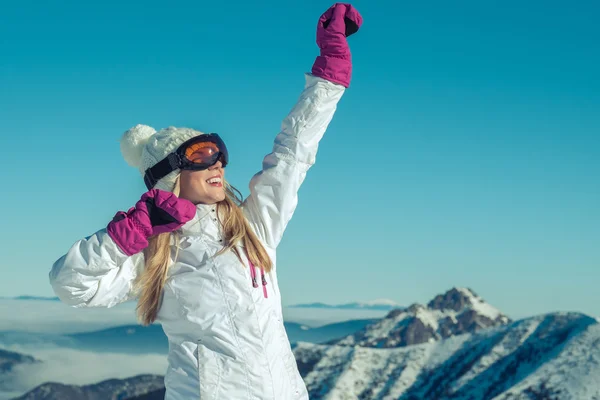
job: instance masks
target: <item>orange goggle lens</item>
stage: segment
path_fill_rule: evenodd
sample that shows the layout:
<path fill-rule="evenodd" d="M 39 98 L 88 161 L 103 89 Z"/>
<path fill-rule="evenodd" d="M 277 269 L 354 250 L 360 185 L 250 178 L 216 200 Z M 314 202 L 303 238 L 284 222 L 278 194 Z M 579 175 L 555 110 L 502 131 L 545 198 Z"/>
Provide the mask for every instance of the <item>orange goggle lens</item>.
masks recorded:
<path fill-rule="evenodd" d="M 191 144 L 185 149 L 185 158 L 192 163 L 201 164 L 211 163 L 220 151 L 216 143 L 210 142 L 200 142 Z"/>

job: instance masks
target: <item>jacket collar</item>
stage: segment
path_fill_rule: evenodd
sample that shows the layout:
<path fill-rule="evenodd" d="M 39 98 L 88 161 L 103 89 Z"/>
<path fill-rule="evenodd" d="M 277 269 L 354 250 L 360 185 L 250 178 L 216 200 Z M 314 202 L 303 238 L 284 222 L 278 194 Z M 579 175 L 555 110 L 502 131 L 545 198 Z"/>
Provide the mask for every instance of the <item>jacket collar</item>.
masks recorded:
<path fill-rule="evenodd" d="M 208 234 L 212 236 L 220 236 L 220 224 L 217 219 L 217 204 L 196 204 L 196 213 L 194 217 L 180 228 L 178 229 L 183 236 L 197 236 L 205 234 Z"/>

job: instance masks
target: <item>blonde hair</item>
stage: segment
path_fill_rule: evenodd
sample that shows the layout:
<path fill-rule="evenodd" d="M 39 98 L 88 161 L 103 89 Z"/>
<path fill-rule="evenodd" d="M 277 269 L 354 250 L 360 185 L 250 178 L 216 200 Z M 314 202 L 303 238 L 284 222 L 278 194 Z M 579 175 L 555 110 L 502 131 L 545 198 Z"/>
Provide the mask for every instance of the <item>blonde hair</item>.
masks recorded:
<path fill-rule="evenodd" d="M 136 309 L 137 318 L 140 324 L 147 326 L 154 322 L 156 318 L 161 305 L 163 287 L 168 276 L 168 272 L 171 262 L 170 258 L 171 252 L 171 235 L 175 236 L 175 242 L 179 240 L 177 232 L 164 233 L 148 238 L 149 244 L 143 251 L 145 262 L 144 270 L 139 276 L 134 284 L 134 291 L 140 295 Z M 224 247 L 215 254 L 215 257 L 229 250 L 233 251 L 244 266 L 243 260 L 236 245 L 240 242 L 247 253 L 248 257 L 253 264 L 263 267 L 266 272 L 272 271 L 272 262 L 268 254 L 249 224 L 240 207 L 242 203 L 242 195 L 238 190 L 223 179 L 226 194 L 225 199 L 217 204 L 217 215 L 223 228 L 224 238 Z M 180 192 L 180 181 L 178 175 L 173 192 L 177 197 Z M 178 247 L 174 259 L 177 260 Z"/>

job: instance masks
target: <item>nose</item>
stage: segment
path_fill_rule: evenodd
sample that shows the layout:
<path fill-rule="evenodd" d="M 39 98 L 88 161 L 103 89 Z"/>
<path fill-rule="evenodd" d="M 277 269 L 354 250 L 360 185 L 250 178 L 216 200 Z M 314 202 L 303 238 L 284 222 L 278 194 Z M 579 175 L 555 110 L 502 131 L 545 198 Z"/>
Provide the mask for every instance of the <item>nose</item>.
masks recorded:
<path fill-rule="evenodd" d="M 209 166 L 209 170 L 220 169 L 222 168 L 222 164 L 221 160 L 218 160 L 217 162 L 210 167 Z"/>

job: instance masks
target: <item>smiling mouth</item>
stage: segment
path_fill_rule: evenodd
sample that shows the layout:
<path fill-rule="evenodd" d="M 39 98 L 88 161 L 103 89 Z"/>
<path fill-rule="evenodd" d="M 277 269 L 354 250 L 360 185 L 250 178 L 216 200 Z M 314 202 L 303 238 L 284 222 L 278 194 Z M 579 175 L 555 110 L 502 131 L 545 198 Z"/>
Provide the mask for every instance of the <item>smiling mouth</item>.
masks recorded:
<path fill-rule="evenodd" d="M 222 187 L 222 179 L 219 177 L 214 177 L 207 180 L 206 181 L 210 186 L 217 187 Z"/>

